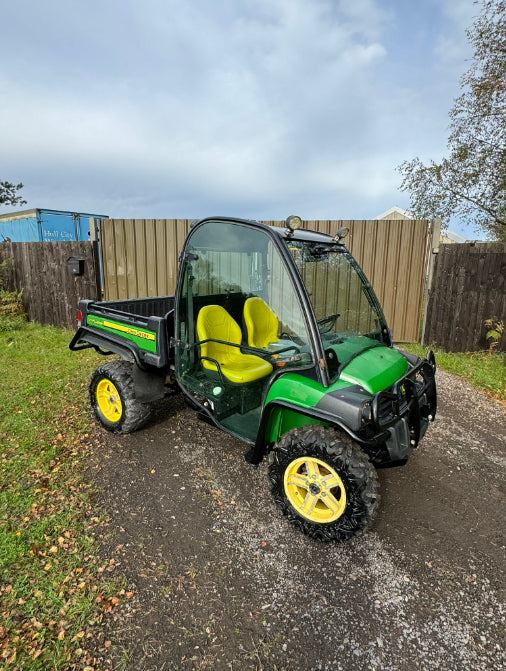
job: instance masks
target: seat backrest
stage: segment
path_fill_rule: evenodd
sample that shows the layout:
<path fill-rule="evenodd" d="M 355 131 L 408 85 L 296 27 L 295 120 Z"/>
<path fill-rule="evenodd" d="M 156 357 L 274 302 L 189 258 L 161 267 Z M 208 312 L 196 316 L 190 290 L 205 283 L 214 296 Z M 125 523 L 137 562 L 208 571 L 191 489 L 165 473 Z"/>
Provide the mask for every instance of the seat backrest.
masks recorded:
<path fill-rule="evenodd" d="M 269 343 L 277 342 L 279 324 L 278 319 L 275 314 L 265 302 L 259 297 L 252 297 L 247 299 L 244 305 L 244 319 L 246 326 L 248 337 L 248 345 L 252 347 L 263 349 L 267 349 Z"/>
<path fill-rule="evenodd" d="M 224 308 L 218 305 L 208 305 L 201 308 L 198 315 L 197 322 L 197 332 L 199 341 L 210 339 L 215 339 L 233 343 L 239 345 L 241 344 L 242 335 L 240 327 Z M 235 348 L 219 343 L 210 341 L 201 345 L 201 356 L 210 358 L 222 363 L 227 361 L 234 353 Z"/>

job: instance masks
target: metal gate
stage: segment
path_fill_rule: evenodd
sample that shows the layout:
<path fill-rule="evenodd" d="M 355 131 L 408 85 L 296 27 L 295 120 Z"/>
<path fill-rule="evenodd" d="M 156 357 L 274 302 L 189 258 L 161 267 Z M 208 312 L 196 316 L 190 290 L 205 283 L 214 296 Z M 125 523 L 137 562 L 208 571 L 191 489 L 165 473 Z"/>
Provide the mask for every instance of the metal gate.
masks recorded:
<path fill-rule="evenodd" d="M 422 305 L 424 301 L 431 248 L 438 246 L 433 241 L 440 233 L 435 221 L 421 220 L 316 220 L 304 222 L 305 227 L 334 235 L 342 225 L 351 229 L 346 244 L 364 270 L 383 307 L 387 321 L 396 342 L 418 342 L 420 334 Z M 178 260 L 191 220 L 187 219 L 105 219 L 100 222 L 100 235 L 104 289 L 106 300 L 153 296 L 172 295 L 175 290 Z M 265 221 L 269 225 L 284 226 L 282 221 Z"/>

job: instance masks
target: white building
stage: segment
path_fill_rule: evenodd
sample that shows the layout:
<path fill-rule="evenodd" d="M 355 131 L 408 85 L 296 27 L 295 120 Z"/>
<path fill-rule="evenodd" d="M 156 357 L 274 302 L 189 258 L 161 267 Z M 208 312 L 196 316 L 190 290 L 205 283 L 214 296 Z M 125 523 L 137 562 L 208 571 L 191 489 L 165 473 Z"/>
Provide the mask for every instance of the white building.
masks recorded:
<path fill-rule="evenodd" d="M 415 219 L 412 213 L 404 209 L 394 206 L 388 210 L 374 217 L 375 220 L 396 220 Z M 440 243 L 463 243 L 468 241 L 468 239 L 461 235 L 446 229 L 441 231 L 440 239 Z"/>

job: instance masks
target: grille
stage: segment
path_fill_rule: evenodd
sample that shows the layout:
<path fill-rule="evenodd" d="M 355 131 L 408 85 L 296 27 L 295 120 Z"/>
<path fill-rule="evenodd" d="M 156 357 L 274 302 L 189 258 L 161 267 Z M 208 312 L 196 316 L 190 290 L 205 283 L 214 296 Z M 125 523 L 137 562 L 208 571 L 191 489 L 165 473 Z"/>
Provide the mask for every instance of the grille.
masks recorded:
<path fill-rule="evenodd" d="M 378 415 L 378 419 L 381 424 L 387 423 L 392 420 L 395 416 L 395 412 L 393 400 L 386 395 L 381 395 L 378 399 L 377 411 Z"/>

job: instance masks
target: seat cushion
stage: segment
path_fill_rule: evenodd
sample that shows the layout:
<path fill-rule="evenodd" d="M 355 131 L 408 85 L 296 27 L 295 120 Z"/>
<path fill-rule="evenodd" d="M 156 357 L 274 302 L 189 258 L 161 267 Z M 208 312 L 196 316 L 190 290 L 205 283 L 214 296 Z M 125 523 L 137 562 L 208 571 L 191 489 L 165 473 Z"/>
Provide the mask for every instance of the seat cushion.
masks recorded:
<path fill-rule="evenodd" d="M 221 365 L 221 370 L 224 376 L 231 381 L 237 383 L 244 383 L 251 382 L 266 376 L 272 372 L 273 368 L 269 362 L 265 361 L 259 357 L 252 355 L 247 355 L 239 353 L 239 356 Z"/>
<path fill-rule="evenodd" d="M 259 297 L 252 297 L 247 299 L 244 305 L 244 319 L 248 335 L 248 343 L 251 347 L 255 347 L 261 349 L 267 349 L 269 344 L 278 341 L 278 333 L 279 323 L 275 314 L 265 302 Z"/>
<path fill-rule="evenodd" d="M 218 362 L 221 372 L 225 378 L 235 383 L 247 383 L 269 375 L 274 370 L 270 363 L 257 356 L 244 354 L 236 347 L 211 341 L 201 345 L 202 365 L 209 370 L 217 370 L 217 366 L 212 359 Z M 240 345 L 242 336 L 240 328 L 224 308 L 216 305 L 210 305 L 202 308 L 199 313 L 197 321 L 197 331 L 199 340 L 217 339 Z"/>

